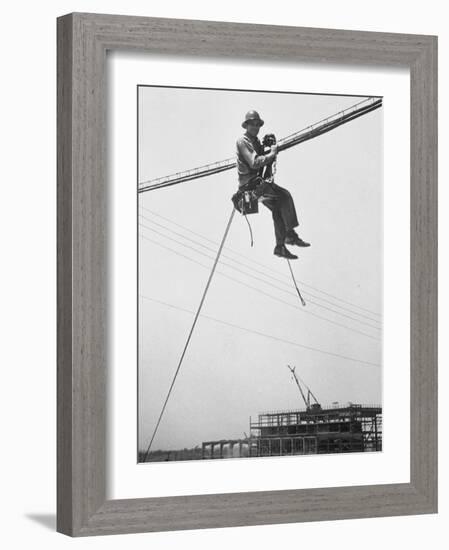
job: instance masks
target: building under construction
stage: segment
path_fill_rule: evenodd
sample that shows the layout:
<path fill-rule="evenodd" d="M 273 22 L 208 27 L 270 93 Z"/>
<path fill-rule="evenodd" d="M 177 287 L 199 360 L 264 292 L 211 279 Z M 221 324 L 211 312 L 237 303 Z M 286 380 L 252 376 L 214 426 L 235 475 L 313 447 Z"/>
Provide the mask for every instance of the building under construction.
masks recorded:
<path fill-rule="evenodd" d="M 243 439 L 208 441 L 202 443 L 202 459 L 216 458 L 259 457 L 293 455 L 382 451 L 382 409 L 380 405 L 365 405 L 349 403 L 343 406 L 338 404 L 326 407 L 322 407 L 308 386 L 297 377 L 294 367 L 288 366 L 305 404 L 305 409 L 261 413 L 254 422 L 250 417 L 249 436 Z"/>
<path fill-rule="evenodd" d="M 377 405 L 350 404 L 343 406 L 322 407 L 314 403 L 309 409 L 259 413 L 256 421 L 250 420 L 250 436 L 243 439 L 208 441 L 202 444 L 202 459 L 221 458 L 281 456 L 288 455 L 317 454 L 382 451 L 382 408 Z"/>

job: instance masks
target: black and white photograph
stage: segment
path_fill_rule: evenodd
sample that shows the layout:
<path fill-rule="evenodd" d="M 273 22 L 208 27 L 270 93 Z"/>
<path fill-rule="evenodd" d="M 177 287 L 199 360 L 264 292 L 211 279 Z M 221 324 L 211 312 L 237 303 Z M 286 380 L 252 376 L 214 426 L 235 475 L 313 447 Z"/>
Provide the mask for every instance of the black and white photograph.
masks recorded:
<path fill-rule="evenodd" d="M 447 538 L 449 500 L 448 479 L 441 467 L 449 456 L 448 440 L 438 432 L 446 427 L 449 347 L 437 334 L 448 326 L 446 280 L 449 274 L 444 236 L 449 234 L 449 216 L 444 215 L 449 186 L 438 184 L 438 173 L 448 180 L 445 96 L 449 89 L 449 39 L 443 2 L 401 4 L 380 0 L 374 6 L 355 2 L 222 2 L 61 0 L 54 2 L 9 2 L 3 11 L 2 116 L 3 139 L 2 286 L 4 391 L 2 397 L 2 537 L 6 549 L 41 547 L 47 550 L 73 550 L 73 538 L 90 550 L 140 549 L 231 550 L 305 546 L 318 550 L 348 550 L 348 540 L 368 550 L 378 550 L 396 540 L 408 550 L 420 550 Z"/>
<path fill-rule="evenodd" d="M 382 451 L 382 228 L 383 172 L 382 97 L 138 85 L 138 462 L 200 460 Z"/>

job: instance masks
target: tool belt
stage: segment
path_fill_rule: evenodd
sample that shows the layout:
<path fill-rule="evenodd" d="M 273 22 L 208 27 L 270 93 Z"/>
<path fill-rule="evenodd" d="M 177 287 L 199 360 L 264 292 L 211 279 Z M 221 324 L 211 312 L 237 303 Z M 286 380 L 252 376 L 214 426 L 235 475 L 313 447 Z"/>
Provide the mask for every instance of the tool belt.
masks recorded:
<path fill-rule="evenodd" d="M 270 193 L 272 183 L 269 178 L 267 180 L 260 176 L 256 176 L 238 190 L 232 197 L 232 201 L 237 211 L 244 215 L 259 213 L 259 201 L 263 202 L 264 198 L 274 200 L 277 198 L 275 194 Z"/>
<path fill-rule="evenodd" d="M 258 213 L 259 209 L 258 204 L 258 197 L 256 191 L 257 183 L 254 183 L 252 179 L 249 183 L 241 187 L 232 197 L 232 201 L 235 207 L 241 214 L 245 215 L 250 214 L 254 214 Z"/>

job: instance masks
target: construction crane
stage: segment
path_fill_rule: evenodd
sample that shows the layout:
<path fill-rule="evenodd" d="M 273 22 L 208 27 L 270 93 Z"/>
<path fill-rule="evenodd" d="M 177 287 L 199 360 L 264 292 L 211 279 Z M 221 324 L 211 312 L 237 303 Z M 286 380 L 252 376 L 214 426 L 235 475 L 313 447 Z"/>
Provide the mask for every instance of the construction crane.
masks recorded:
<path fill-rule="evenodd" d="M 294 379 L 297 385 L 307 410 L 317 410 L 321 409 L 321 406 L 314 394 L 312 392 L 310 388 L 306 385 L 302 379 L 298 379 L 298 377 L 296 374 L 296 367 L 291 367 L 290 365 L 286 365 L 292 374 L 293 379 Z M 301 380 L 301 382 L 307 391 L 307 398 L 302 387 L 299 380 Z M 311 404 L 311 396 L 315 402 Z"/>

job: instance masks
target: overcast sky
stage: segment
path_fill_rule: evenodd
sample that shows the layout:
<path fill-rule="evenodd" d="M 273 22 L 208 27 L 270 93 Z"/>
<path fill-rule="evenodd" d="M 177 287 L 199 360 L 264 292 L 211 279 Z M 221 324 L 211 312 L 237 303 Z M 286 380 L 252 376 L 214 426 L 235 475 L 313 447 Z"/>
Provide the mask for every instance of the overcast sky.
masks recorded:
<path fill-rule="evenodd" d="M 249 417 L 264 411 L 303 408 L 303 401 L 285 365 L 292 364 L 323 405 L 334 402 L 381 403 L 382 389 L 380 315 L 382 310 L 383 111 L 379 109 L 325 134 L 282 153 L 278 156 L 276 183 L 289 189 L 294 198 L 300 223 L 298 234 L 313 245 L 307 249 L 292 248 L 300 257 L 292 264 L 307 306 L 303 308 L 294 293 L 286 261 L 272 255 L 275 242 L 271 213 L 261 205 L 259 215 L 250 216 L 255 242 L 251 249 L 247 224 L 240 215 L 236 215 L 218 268 L 152 447 L 153 450 L 192 447 L 206 440 L 239 438 L 248 433 Z M 213 244 L 183 229 L 189 229 L 213 241 L 220 241 L 232 209 L 230 199 L 238 184 L 235 170 L 139 195 L 139 262 L 139 449 L 147 446 L 172 379 L 213 262 Z M 258 137 L 273 131 L 279 139 L 357 102 L 360 97 L 146 87 L 139 87 L 139 182 L 234 156 L 236 139 L 244 132 L 240 124 L 247 110 L 256 109 L 266 122 Z"/>

